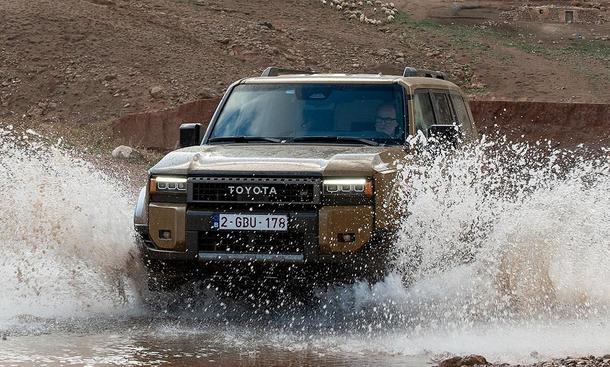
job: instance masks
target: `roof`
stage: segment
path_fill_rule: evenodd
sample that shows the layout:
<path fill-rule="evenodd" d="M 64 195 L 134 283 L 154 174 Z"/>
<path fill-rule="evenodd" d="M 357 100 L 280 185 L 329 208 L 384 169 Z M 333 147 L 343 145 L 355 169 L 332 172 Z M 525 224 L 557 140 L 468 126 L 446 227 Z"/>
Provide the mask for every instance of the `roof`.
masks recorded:
<path fill-rule="evenodd" d="M 252 84 L 264 84 L 293 83 L 297 84 L 304 83 L 334 83 L 357 84 L 387 84 L 400 83 L 410 88 L 420 87 L 431 88 L 438 88 L 459 90 L 459 87 L 450 81 L 435 78 L 425 77 L 407 77 L 394 75 L 372 74 L 288 74 L 284 75 L 265 77 L 254 77 L 242 79 L 239 83 Z"/>

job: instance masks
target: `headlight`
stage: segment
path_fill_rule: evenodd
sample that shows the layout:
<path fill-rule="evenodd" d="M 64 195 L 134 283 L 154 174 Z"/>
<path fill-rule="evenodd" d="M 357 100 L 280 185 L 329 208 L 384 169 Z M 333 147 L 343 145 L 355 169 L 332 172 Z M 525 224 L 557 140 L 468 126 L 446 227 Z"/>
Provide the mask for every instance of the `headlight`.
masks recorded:
<path fill-rule="evenodd" d="M 342 195 L 361 196 L 369 198 L 373 196 L 373 184 L 371 180 L 364 178 L 331 178 L 323 180 L 323 193 L 326 195 Z"/>
<path fill-rule="evenodd" d="M 187 189 L 187 182 L 186 178 L 182 177 L 166 176 L 158 176 L 150 178 L 150 193 L 152 194 L 156 193 L 181 194 L 186 193 Z"/>

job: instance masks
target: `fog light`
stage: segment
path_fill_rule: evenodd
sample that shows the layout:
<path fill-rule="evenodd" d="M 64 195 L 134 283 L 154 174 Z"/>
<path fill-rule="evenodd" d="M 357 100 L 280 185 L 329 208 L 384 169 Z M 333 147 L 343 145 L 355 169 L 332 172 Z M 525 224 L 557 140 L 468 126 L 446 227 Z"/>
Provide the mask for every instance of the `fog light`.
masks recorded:
<path fill-rule="evenodd" d="M 356 239 L 356 235 L 353 233 L 340 233 L 338 236 L 339 243 L 340 242 L 354 242 Z"/>
<path fill-rule="evenodd" d="M 171 238 L 171 231 L 169 230 L 160 230 L 159 233 L 159 238 L 165 240 L 170 240 Z"/>

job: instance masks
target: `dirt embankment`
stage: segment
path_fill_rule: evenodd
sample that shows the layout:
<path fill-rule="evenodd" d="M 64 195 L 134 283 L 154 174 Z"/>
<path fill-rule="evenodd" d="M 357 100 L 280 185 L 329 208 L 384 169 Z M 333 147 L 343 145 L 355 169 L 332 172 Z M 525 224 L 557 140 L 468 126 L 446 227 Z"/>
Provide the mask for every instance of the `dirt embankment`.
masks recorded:
<path fill-rule="evenodd" d="M 564 147 L 573 147 L 581 143 L 594 147 L 610 146 L 610 104 L 582 104 L 500 101 L 471 101 L 471 107 L 480 132 L 491 135 L 506 135 L 510 140 L 534 142 L 538 140 L 548 139 Z M 219 101 L 217 98 L 196 101 L 168 110 L 127 115 L 115 121 L 112 126 L 113 132 L 127 144 L 142 147 L 163 150 L 175 149 L 178 141 L 178 127 L 183 122 L 199 122 L 208 123 Z"/>
<path fill-rule="evenodd" d="M 113 122 L 112 127 L 114 135 L 118 137 L 126 144 L 132 146 L 160 150 L 168 150 L 175 149 L 177 145 L 179 136 L 179 127 L 182 122 L 202 122 L 207 123 L 210 119 L 220 100 L 216 98 L 213 99 L 199 100 L 185 104 L 173 109 L 159 111 L 139 113 L 127 115 L 120 118 Z"/>
<path fill-rule="evenodd" d="M 517 141 L 523 140 L 532 142 L 547 139 L 563 147 L 573 147 L 582 143 L 594 148 L 603 146 L 610 147 L 610 104 L 563 103 L 529 102 L 499 101 L 473 101 L 471 105 L 472 111 L 481 132 L 492 135 L 497 134 L 505 135 L 512 140 Z"/>

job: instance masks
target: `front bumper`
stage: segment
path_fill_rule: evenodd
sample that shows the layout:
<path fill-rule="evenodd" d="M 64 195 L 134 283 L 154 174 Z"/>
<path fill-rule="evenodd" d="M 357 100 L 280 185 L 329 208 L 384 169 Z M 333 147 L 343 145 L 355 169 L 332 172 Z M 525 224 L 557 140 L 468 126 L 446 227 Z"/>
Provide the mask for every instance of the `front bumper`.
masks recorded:
<path fill-rule="evenodd" d="M 324 264 L 343 263 L 356 265 L 369 263 L 375 258 L 388 255 L 390 244 L 393 239 L 392 234 L 385 231 L 375 231 L 369 241 L 357 251 L 337 253 L 320 253 L 317 236 L 311 235 L 304 248 L 302 253 L 260 253 L 213 251 L 201 251 L 198 236 L 198 231 L 186 231 L 186 249 L 182 251 L 163 250 L 156 247 L 148 234 L 148 226 L 135 226 L 138 233 L 138 243 L 143 259 L 149 261 L 182 264 L 201 265 L 241 263 L 246 264 Z M 310 225 L 318 226 L 312 222 Z"/>

